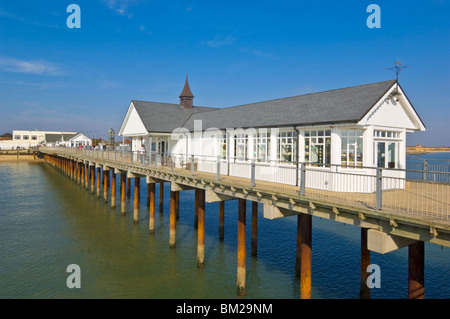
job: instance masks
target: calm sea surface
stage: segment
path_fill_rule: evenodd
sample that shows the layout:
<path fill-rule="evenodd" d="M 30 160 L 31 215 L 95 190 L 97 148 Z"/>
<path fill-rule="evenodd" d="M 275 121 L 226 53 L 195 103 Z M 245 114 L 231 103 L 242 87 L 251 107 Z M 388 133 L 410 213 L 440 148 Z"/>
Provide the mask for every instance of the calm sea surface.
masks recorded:
<path fill-rule="evenodd" d="M 218 204 L 206 204 L 205 268 L 199 269 L 196 265 L 197 232 L 194 228 L 194 194 L 192 190 L 180 193 L 180 218 L 177 224 L 177 248 L 169 249 L 169 184 L 166 182 L 164 213 L 159 215 L 157 202 L 155 234 L 148 234 L 148 209 L 146 205 L 146 183 L 142 183 L 139 225 L 133 224 L 132 201 L 127 202 L 127 215 L 121 217 L 120 208 L 113 209 L 94 195 L 72 182 L 59 171 L 45 163 L 12 163 L 0 163 L 0 298 L 216 298 L 225 299 L 236 298 L 237 236 L 237 201 L 226 202 L 225 241 L 218 240 Z M 299 279 L 295 277 L 296 217 L 269 221 L 259 216 L 258 235 L 258 257 L 250 257 L 251 205 L 249 201 L 247 211 L 247 267 L 246 298 L 299 298 Z M 360 228 L 322 219 L 313 218 L 312 298 L 359 298 L 359 280 Z M 408 261 L 406 248 L 384 255 L 371 253 L 371 262 L 381 266 L 381 288 L 371 290 L 372 298 L 407 298 Z M 450 248 L 426 244 L 425 279 L 426 298 L 450 298 Z M 67 267 L 72 263 L 81 267 L 81 289 L 70 289 L 66 287 Z M 159 190 L 157 183 L 157 199 Z"/>

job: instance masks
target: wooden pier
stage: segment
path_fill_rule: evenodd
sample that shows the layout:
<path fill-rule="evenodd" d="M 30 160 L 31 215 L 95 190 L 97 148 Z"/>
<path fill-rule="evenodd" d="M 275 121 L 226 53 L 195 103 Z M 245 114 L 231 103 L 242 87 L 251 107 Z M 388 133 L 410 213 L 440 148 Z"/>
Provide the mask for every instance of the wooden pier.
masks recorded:
<path fill-rule="evenodd" d="M 307 188 L 304 195 L 299 194 L 298 187 L 269 182 L 259 181 L 253 185 L 248 179 L 230 176 L 220 176 L 219 180 L 216 174 L 194 171 L 189 167 L 182 169 L 168 165 L 155 168 L 141 163 L 75 153 L 63 148 L 57 150 L 44 148 L 39 151 L 47 162 L 60 169 L 72 180 L 88 190 L 99 198 L 101 193 L 101 179 L 103 178 L 103 196 L 105 203 L 111 200 L 111 208 L 116 206 L 116 174 L 120 174 L 120 188 L 121 214 L 126 214 L 125 197 L 129 193 L 131 185 L 126 180 L 134 179 L 134 222 L 137 224 L 140 201 L 140 182 L 143 178 L 148 185 L 149 233 L 155 233 L 155 184 L 160 182 L 160 210 L 162 210 L 163 194 L 163 183 L 170 182 L 170 235 L 168 241 L 171 248 L 176 248 L 176 223 L 179 207 L 179 193 L 186 190 L 195 190 L 195 205 L 193 222 L 198 234 L 197 267 L 205 267 L 205 202 L 220 202 L 219 221 L 219 239 L 223 239 L 225 201 L 237 200 L 238 209 L 237 272 L 237 293 L 245 296 L 246 260 L 246 200 L 252 201 L 251 254 L 257 256 L 257 216 L 261 213 L 265 218 L 272 219 L 298 215 L 297 240 L 297 251 L 295 271 L 300 277 L 300 298 L 306 299 L 311 298 L 312 238 L 312 216 L 315 216 L 361 227 L 361 285 L 360 298 L 370 298 L 370 291 L 365 283 L 368 275 L 367 267 L 370 263 L 370 251 L 384 254 L 403 247 L 409 246 L 409 298 L 424 298 L 424 242 L 450 247 L 450 219 L 439 213 L 443 206 L 447 207 L 450 190 L 450 185 L 442 185 L 434 191 L 432 185 L 425 191 L 421 182 L 408 182 L 405 188 L 383 192 L 383 205 L 381 209 L 376 208 L 376 193 L 354 193 L 334 192 Z M 257 212 L 258 203 L 263 204 L 264 212 Z M 423 200 L 427 200 L 427 210 L 420 204 Z M 430 207 L 436 210 L 436 214 L 430 214 Z"/>

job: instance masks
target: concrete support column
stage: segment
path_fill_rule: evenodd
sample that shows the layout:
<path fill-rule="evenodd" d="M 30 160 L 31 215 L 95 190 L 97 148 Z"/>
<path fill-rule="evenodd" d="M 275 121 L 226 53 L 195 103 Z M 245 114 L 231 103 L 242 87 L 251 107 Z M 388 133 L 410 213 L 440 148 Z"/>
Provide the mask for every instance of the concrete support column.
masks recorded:
<path fill-rule="evenodd" d="M 120 183 L 121 203 L 121 215 L 125 215 L 126 211 L 126 173 L 122 172 L 120 175 Z"/>
<path fill-rule="evenodd" d="M 361 240 L 360 273 L 360 290 L 359 299 L 370 299 L 370 289 L 367 284 L 367 280 L 370 274 L 367 272 L 367 268 L 370 264 L 370 251 L 367 247 L 367 239 L 368 229 L 361 227 Z"/>
<path fill-rule="evenodd" d="M 312 254 L 312 216 L 308 214 L 301 214 L 301 236 L 302 240 L 301 245 L 301 258 L 300 281 L 300 299 L 311 299 L 311 276 Z"/>
<path fill-rule="evenodd" d="M 204 264 L 204 253 L 205 231 L 205 190 L 201 189 L 198 192 L 198 232 L 197 230 L 198 235 L 198 239 L 197 260 L 197 265 L 201 268 Z"/>
<path fill-rule="evenodd" d="M 224 219 L 225 205 L 225 201 L 221 201 L 220 203 L 219 201 L 219 240 L 224 240 Z"/>
<path fill-rule="evenodd" d="M 111 173 L 111 207 L 114 208 L 115 208 L 116 204 L 116 174 L 114 170 Z"/>
<path fill-rule="evenodd" d="M 418 241 L 408 246 L 408 264 L 409 262 L 408 276 L 409 280 L 408 285 L 408 299 L 424 299 L 425 292 L 424 287 L 424 259 L 425 261 L 424 242 L 422 241 Z"/>
<path fill-rule="evenodd" d="M 258 255 L 257 254 L 257 238 L 258 218 L 258 202 L 252 202 L 252 223 L 251 242 L 251 254 L 254 256 Z"/>
<path fill-rule="evenodd" d="M 170 248 L 175 248 L 176 246 L 176 213 L 175 209 L 176 201 L 176 192 L 172 191 L 170 193 L 170 233 L 169 244 Z"/>
<path fill-rule="evenodd" d="M 127 197 L 130 198 L 131 186 L 131 178 L 127 178 Z"/>
<path fill-rule="evenodd" d="M 155 198 L 155 183 L 149 183 L 148 186 L 149 207 L 149 229 L 150 233 L 154 233 L 155 229 L 155 205 L 156 207 Z"/>
<path fill-rule="evenodd" d="M 246 199 L 238 199 L 238 227 L 237 254 L 237 291 L 238 295 L 245 295 L 246 269 Z"/>
<path fill-rule="evenodd" d="M 139 211 L 140 193 L 140 179 L 139 177 L 135 177 L 134 182 L 134 223 L 137 224 L 139 219 L 139 215 L 138 217 Z"/>

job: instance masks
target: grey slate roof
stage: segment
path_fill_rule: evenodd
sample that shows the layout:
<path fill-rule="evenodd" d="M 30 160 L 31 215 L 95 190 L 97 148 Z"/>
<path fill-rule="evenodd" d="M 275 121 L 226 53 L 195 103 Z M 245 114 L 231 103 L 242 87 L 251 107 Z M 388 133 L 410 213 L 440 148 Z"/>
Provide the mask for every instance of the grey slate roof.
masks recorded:
<path fill-rule="evenodd" d="M 45 139 L 46 143 L 53 143 L 61 141 L 67 141 L 73 137 L 79 134 L 80 133 L 77 133 L 73 134 L 45 134 Z"/>
<path fill-rule="evenodd" d="M 202 129 L 215 128 L 221 129 L 234 128 L 293 126 L 301 126 L 322 124 L 355 123 L 362 119 L 365 115 L 396 82 L 395 80 L 386 81 L 340 89 L 278 99 L 219 109 L 194 106 L 194 109 L 183 109 L 179 104 L 172 104 L 136 101 L 132 101 L 149 132 L 172 132 L 175 128 L 184 127 L 193 132 L 195 120 L 202 120 Z"/>
<path fill-rule="evenodd" d="M 183 126 L 186 120 L 193 114 L 213 110 L 217 110 L 216 108 L 212 108 L 195 106 L 191 109 L 185 109 L 179 104 L 174 104 L 131 100 L 134 106 L 144 124 L 144 125 L 149 132 L 163 132 L 170 133 L 175 129 Z"/>

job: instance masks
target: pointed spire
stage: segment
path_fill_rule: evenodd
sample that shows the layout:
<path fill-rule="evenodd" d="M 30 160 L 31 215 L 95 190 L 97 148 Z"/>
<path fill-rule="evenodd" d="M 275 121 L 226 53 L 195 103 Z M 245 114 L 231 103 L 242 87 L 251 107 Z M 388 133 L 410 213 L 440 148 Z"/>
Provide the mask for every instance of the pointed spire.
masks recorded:
<path fill-rule="evenodd" d="M 193 108 L 193 100 L 194 96 L 191 91 L 189 85 L 188 81 L 188 77 L 186 74 L 186 78 L 184 87 L 180 95 L 179 94 L 180 101 L 180 105 L 183 105 L 184 108 Z"/>

